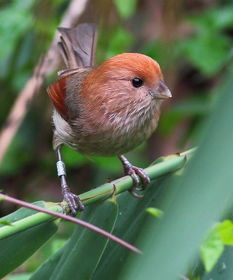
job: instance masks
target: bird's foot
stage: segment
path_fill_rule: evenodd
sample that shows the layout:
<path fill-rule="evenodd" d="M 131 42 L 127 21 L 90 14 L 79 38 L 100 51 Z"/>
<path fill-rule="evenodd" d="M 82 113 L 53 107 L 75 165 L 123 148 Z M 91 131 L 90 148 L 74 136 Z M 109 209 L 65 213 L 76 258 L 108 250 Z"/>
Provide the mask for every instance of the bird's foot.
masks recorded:
<path fill-rule="evenodd" d="M 132 165 L 125 170 L 125 174 L 130 175 L 133 180 L 134 184 L 132 188 L 129 191 L 133 197 L 140 198 L 144 196 L 142 194 L 138 194 L 138 191 L 142 191 L 145 190 L 145 189 L 150 182 L 150 179 L 143 169 Z M 139 189 L 140 183 L 140 178 L 142 182 L 142 183 L 140 188 Z"/>
<path fill-rule="evenodd" d="M 80 198 L 75 194 L 74 194 L 67 190 L 66 189 L 63 193 L 63 200 L 68 204 L 69 210 L 68 212 L 73 216 L 77 216 L 76 215 L 78 211 L 83 211 L 85 207 L 84 206 Z"/>
<path fill-rule="evenodd" d="M 73 216 L 75 216 L 80 209 L 80 211 L 84 210 L 84 206 L 80 198 L 76 195 L 71 192 L 69 187 L 68 187 L 66 175 L 65 165 L 63 161 L 62 162 L 61 149 L 62 146 L 60 144 L 56 150 L 57 158 L 57 162 L 56 164 L 57 168 L 57 172 L 58 176 L 60 179 L 61 187 L 63 196 L 63 200 L 67 203 L 69 208 L 67 212 Z"/>
<path fill-rule="evenodd" d="M 138 194 L 138 191 L 142 191 L 145 190 L 145 189 L 150 182 L 150 179 L 143 169 L 133 165 L 123 156 L 120 157 L 120 158 L 123 164 L 124 170 L 124 174 L 127 175 L 131 176 L 131 177 L 133 181 L 133 187 L 129 191 L 133 196 L 137 198 L 140 198 L 144 195 Z M 140 184 L 142 186 L 139 188 Z"/>
<path fill-rule="evenodd" d="M 142 186 L 141 190 L 144 190 L 149 183 L 150 183 L 150 179 L 143 169 L 132 165 L 130 165 L 125 168 L 125 173 L 126 175 L 130 175 L 133 180 L 135 187 L 138 187 L 140 184 L 140 179 L 139 179 L 140 177 L 142 182 Z"/>

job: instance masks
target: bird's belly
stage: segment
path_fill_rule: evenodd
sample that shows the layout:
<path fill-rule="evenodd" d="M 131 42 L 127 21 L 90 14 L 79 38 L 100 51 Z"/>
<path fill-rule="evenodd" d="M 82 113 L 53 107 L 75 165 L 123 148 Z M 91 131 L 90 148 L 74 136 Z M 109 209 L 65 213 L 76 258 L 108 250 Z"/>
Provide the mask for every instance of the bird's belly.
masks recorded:
<path fill-rule="evenodd" d="M 73 147 L 79 151 L 84 154 L 90 155 L 103 156 L 115 156 L 123 154 L 133 149 L 143 142 L 144 139 L 137 138 L 131 139 L 133 138 L 124 137 L 124 134 L 120 137 L 114 138 L 110 135 L 104 135 L 94 136 L 94 134 L 92 138 L 92 136 L 88 137 L 80 138 Z"/>
<path fill-rule="evenodd" d="M 130 128 L 125 127 L 119 128 L 116 130 L 113 129 L 105 131 L 96 132 L 88 135 L 82 135 L 82 133 L 78 133 L 76 137 L 75 136 L 75 144 L 71 146 L 79 151 L 84 154 L 90 155 L 103 156 L 115 156 L 120 155 L 126 153 L 135 148 L 147 139 L 148 139 L 157 126 L 157 119 L 151 119 L 142 126 L 128 127 Z"/>
<path fill-rule="evenodd" d="M 108 125 L 100 123 L 97 121 L 90 126 L 90 122 L 85 122 L 85 124 L 81 124 L 80 119 L 74 126 L 70 126 L 66 121 L 59 119 L 60 116 L 55 113 L 53 119 L 54 120 L 55 130 L 56 134 L 61 141 L 58 143 L 63 143 L 73 148 L 86 155 L 107 156 L 117 156 L 126 153 L 135 148 L 147 139 L 148 139 L 157 126 L 159 113 L 148 114 L 147 117 L 135 119 L 131 118 L 119 121 L 115 126 L 114 123 Z M 58 119 L 60 121 L 58 126 Z"/>

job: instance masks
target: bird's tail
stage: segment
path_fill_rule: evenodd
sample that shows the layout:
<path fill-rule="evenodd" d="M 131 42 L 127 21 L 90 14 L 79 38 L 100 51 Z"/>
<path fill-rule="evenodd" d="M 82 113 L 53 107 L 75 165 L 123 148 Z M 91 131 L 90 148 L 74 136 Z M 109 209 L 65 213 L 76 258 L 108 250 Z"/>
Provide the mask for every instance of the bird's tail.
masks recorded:
<path fill-rule="evenodd" d="M 61 35 L 59 45 L 62 56 L 66 65 L 68 69 L 72 69 L 82 67 L 89 67 L 94 65 L 95 53 L 97 37 L 97 29 L 95 24 L 83 23 L 74 28 L 65 28 L 61 27 L 57 29 Z"/>

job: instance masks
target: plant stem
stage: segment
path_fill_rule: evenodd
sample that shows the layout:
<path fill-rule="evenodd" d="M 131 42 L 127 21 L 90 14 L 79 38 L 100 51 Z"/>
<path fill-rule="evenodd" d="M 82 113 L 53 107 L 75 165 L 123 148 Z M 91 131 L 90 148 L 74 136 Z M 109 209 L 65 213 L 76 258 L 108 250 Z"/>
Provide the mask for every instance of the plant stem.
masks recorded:
<path fill-rule="evenodd" d="M 8 225 L 1 227 L 0 232 L 0 240 L 32 227 L 42 223 L 47 222 L 56 218 L 61 218 L 77 224 L 100 234 L 111 240 L 128 249 L 136 253 L 141 254 L 142 252 L 138 249 L 132 245 L 118 237 L 94 225 L 74 217 L 69 216 L 62 214 L 63 210 L 62 206 L 58 204 L 52 203 L 49 209 L 43 208 L 11 197 L 0 193 L 0 201 L 3 200 L 38 211 L 38 213 L 29 216 Z"/>
<path fill-rule="evenodd" d="M 196 148 L 189 150 L 179 154 L 175 154 L 160 158 L 155 162 L 159 162 L 152 165 L 145 169 L 144 168 L 145 173 L 149 176 L 152 181 L 166 174 L 174 172 L 182 168 L 185 164 L 187 160 L 194 152 Z M 126 176 L 121 178 L 120 178 L 109 183 L 104 184 L 96 188 L 84 193 L 80 195 L 80 198 L 83 202 L 85 206 L 96 201 L 110 197 L 114 194 L 118 194 L 130 189 L 132 186 L 133 182 L 130 176 Z"/>
<path fill-rule="evenodd" d="M 0 193 L 0 201 L 4 200 L 20 206 L 32 209 L 39 212 L 1 228 L 0 233 L 0 239 L 11 235 L 15 233 L 48 221 L 58 218 L 70 221 L 86 227 L 103 235 L 134 251 L 139 253 L 138 249 L 128 244 L 116 237 L 90 224 L 76 218 L 65 215 L 62 213 L 64 209 L 60 203 L 46 203 L 46 208 L 42 208 L 37 206 L 11 197 Z M 129 190 L 132 186 L 133 182 L 130 176 L 126 176 L 105 184 L 80 195 L 80 198 L 85 205 L 101 200 L 106 199 L 116 194 Z M 169 156 L 160 158 L 156 161 L 157 163 L 152 165 L 145 169 L 146 174 L 153 180 L 166 174 L 174 172 L 184 167 L 187 160 L 194 153 L 194 149 L 179 154 L 169 155 Z M 61 203 L 65 206 L 65 203 Z"/>

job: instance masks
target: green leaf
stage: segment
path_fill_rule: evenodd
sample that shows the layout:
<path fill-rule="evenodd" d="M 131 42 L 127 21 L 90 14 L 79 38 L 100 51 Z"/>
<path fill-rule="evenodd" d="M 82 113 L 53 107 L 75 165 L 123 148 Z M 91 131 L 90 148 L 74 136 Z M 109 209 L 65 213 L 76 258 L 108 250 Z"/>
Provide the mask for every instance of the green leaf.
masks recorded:
<path fill-rule="evenodd" d="M 91 279 L 92 275 L 95 271 L 109 242 L 106 238 L 85 228 L 80 227 L 78 226 L 69 240 L 62 249 L 61 249 L 44 264 L 41 267 L 32 277 L 31 280 L 44 279 L 62 280 L 63 279 L 71 279 L 75 276 L 79 279 Z M 107 200 L 107 201 L 97 204 L 89 206 L 82 215 L 82 219 L 83 219 L 104 229 L 110 232 L 114 229 L 116 220 L 118 215 L 118 205 L 111 200 Z"/>
<path fill-rule="evenodd" d="M 135 279 L 139 280 L 144 279 L 151 279 L 155 274 L 157 279 L 178 279 L 179 275 L 187 275 L 190 265 L 193 261 L 207 233 L 216 221 L 231 209 L 232 205 L 233 190 L 232 186 L 233 178 L 232 166 L 233 152 L 232 146 L 233 140 L 232 118 L 233 98 L 233 72 L 229 71 L 227 78 L 223 80 L 224 89 L 210 117 L 205 122 L 202 133 L 198 150 L 188 163 L 184 175 L 179 177 L 176 182 L 170 182 L 166 188 L 166 191 L 160 201 L 160 204 L 155 206 L 163 210 L 165 214 L 163 219 L 159 220 L 154 220 L 144 226 L 139 239 L 137 245 L 143 252 L 143 257 L 131 257 L 125 263 L 120 279 L 127 280 Z"/>
<path fill-rule="evenodd" d="M 230 220 L 226 220 L 216 225 L 211 231 L 206 239 L 203 243 L 201 247 L 201 257 L 205 267 L 206 271 L 209 272 L 211 271 L 219 259 L 222 254 L 224 249 L 224 245 L 233 245 L 233 224 Z"/>
<path fill-rule="evenodd" d="M 0 266 L 1 268 L 0 273 L 0 277 L 3 277 L 21 264 L 27 259 L 39 248 L 55 233 L 57 229 L 56 225 L 52 222 L 47 222 L 18 233 L 15 235 L 0 240 L 0 245 L 1 249 L 0 254 Z"/>
<path fill-rule="evenodd" d="M 116 197 L 117 201 L 119 205 L 119 216 L 114 229 L 113 234 L 120 237 L 134 245 L 136 240 L 138 236 L 140 236 L 143 229 L 147 224 L 150 221 L 156 224 L 160 221 L 159 220 L 150 215 L 146 213 L 145 209 L 149 207 L 154 207 L 159 205 L 159 202 L 165 191 L 167 183 L 170 177 L 166 175 L 164 178 L 160 178 L 153 182 L 151 186 L 145 191 L 143 199 L 136 199 L 132 197 L 127 193 L 123 193 Z M 109 279 L 113 274 L 116 279 L 121 279 L 121 273 L 125 263 L 129 256 L 136 256 L 132 252 L 121 247 L 118 244 L 110 242 L 103 256 L 95 273 L 93 276 L 93 280 L 104 279 Z M 141 258 L 138 255 L 137 258 Z"/>
<path fill-rule="evenodd" d="M 24 225 L 26 217 L 31 217 L 32 220 L 35 215 L 37 215 L 35 211 L 28 209 L 22 208 L 9 215 L 2 218 L 12 225 L 0 225 L 0 236 L 5 229 L 10 229 L 10 235 L 3 235 L 5 237 L 0 239 L 0 268 L 0 277 L 4 276 L 13 270 L 25 261 L 53 235 L 57 230 L 57 226 L 54 221 L 42 222 L 34 223 L 33 226 L 29 224 Z M 41 206 L 46 204 L 39 202 L 34 204 Z M 19 232 L 17 229 L 20 225 L 21 229 Z"/>
<path fill-rule="evenodd" d="M 5 219 L 3 220 L 7 221 L 12 224 L 13 223 L 17 221 L 21 220 L 26 217 L 28 217 L 38 212 L 34 211 L 36 210 L 32 210 L 27 208 L 19 208 L 19 209 L 12 213 L 0 219 Z M 37 201 L 39 202 L 32 203 L 35 205 L 43 208 L 45 206 L 45 202 L 41 201 Z M 2 225 L 0 224 L 0 229 Z"/>
<path fill-rule="evenodd" d="M 152 207 L 150 207 L 146 209 L 146 212 L 154 216 L 154 217 L 161 218 L 162 218 L 164 213 L 160 209 Z"/>
<path fill-rule="evenodd" d="M 204 264 L 206 272 L 210 272 L 215 265 L 222 254 L 224 250 L 224 245 L 220 235 L 216 230 L 212 230 L 211 232 L 201 246 L 201 258 Z"/>
<path fill-rule="evenodd" d="M 205 274 L 201 279 L 204 280 L 212 280 L 210 279 L 217 280 L 228 280 L 232 279 L 233 271 L 232 261 L 233 257 L 233 247 L 230 247 L 226 246 L 224 252 L 218 262 L 210 273 Z"/>
<path fill-rule="evenodd" d="M 53 280 L 50 277 L 53 273 L 56 268 L 58 263 L 59 263 L 62 258 L 63 254 L 68 246 L 69 243 L 67 242 L 66 244 L 53 255 L 44 263 L 39 268 L 34 274 L 32 274 L 31 280 L 49 279 Z"/>
<path fill-rule="evenodd" d="M 229 220 L 226 220 L 216 226 L 216 232 L 218 232 L 224 245 L 228 245 L 233 246 L 233 222 Z"/>

